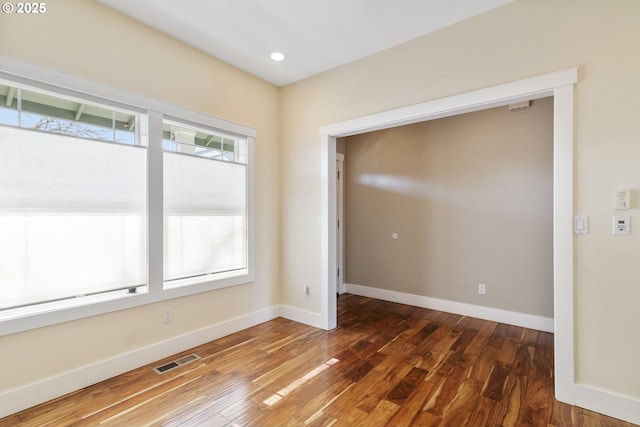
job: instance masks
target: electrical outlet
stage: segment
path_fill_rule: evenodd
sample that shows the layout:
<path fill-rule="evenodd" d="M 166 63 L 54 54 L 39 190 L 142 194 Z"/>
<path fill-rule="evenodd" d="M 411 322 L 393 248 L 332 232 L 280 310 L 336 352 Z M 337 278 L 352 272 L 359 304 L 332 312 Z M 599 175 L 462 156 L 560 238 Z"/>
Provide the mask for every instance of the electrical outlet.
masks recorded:
<path fill-rule="evenodd" d="M 164 307 L 162 313 L 162 317 L 163 323 L 168 323 L 172 321 L 172 308 L 170 307 Z"/>
<path fill-rule="evenodd" d="M 486 293 L 486 285 L 481 283 L 481 284 L 478 285 L 478 293 L 481 295 L 485 295 Z"/>
<path fill-rule="evenodd" d="M 305 286 L 304 289 L 305 296 L 308 297 L 310 296 L 310 288 L 309 286 Z"/>

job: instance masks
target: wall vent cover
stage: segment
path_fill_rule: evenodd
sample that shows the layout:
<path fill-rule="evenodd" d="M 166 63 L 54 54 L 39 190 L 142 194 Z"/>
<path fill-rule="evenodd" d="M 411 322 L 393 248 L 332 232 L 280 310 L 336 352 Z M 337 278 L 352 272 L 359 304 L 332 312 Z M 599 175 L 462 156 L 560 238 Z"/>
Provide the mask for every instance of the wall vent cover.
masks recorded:
<path fill-rule="evenodd" d="M 188 355 L 160 366 L 152 370 L 158 374 L 162 374 L 169 371 L 199 359 L 201 358 L 195 354 L 190 354 Z"/>

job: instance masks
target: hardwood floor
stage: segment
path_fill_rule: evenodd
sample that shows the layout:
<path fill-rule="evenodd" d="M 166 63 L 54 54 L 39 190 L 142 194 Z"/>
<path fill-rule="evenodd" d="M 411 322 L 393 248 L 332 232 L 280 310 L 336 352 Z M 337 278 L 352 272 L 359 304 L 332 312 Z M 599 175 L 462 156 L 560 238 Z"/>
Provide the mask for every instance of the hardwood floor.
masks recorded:
<path fill-rule="evenodd" d="M 628 423 L 555 401 L 553 397 L 553 334 L 466 317 L 345 294 L 338 299 L 339 327 L 332 331 L 323 331 L 283 319 L 277 319 L 220 339 L 0 420 L 0 426 L 275 426 L 455 426 L 531 426 L 632 427 Z M 196 353 L 200 359 L 159 375 L 151 369 L 190 353 Z"/>

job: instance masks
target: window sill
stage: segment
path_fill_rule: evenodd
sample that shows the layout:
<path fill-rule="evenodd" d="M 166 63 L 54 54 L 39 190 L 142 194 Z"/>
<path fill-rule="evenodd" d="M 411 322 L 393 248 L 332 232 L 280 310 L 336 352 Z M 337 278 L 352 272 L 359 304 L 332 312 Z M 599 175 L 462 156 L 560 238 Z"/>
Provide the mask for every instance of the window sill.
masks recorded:
<path fill-rule="evenodd" d="M 242 269 L 224 272 L 201 275 L 193 277 L 168 281 L 164 281 L 164 290 L 171 289 L 182 288 L 188 286 L 212 282 L 244 276 L 248 276 L 248 271 L 247 267 Z"/>
<path fill-rule="evenodd" d="M 0 311 L 0 322 L 15 320 L 33 316 L 39 316 L 55 312 L 101 303 L 123 299 L 127 299 L 147 294 L 147 287 L 138 287 L 138 292 L 132 293 L 122 290 L 92 295 L 80 296 L 73 298 L 52 302 L 32 305 Z"/>

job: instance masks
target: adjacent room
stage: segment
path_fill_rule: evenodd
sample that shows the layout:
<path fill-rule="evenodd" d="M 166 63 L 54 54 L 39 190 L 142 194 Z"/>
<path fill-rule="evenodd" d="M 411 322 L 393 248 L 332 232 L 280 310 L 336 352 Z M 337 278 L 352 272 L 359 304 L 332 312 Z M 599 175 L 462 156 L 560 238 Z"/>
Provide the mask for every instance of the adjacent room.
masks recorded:
<path fill-rule="evenodd" d="M 546 318 L 549 331 L 553 329 L 553 98 L 506 106 L 344 138 L 345 204 L 345 272 L 346 290 L 364 286 L 451 301 L 487 306 Z M 479 294 L 476 289 L 479 284 L 484 284 L 484 294 Z"/>
<path fill-rule="evenodd" d="M 637 125 L 640 64 L 640 3 L 633 0 L 537 0 L 421 1 L 197 0 L 59 0 L 34 3 L 5 2 L 0 18 L 0 322 L 0 426 L 129 425 L 294 426 L 364 425 L 413 426 L 630 426 L 640 425 L 639 263 L 640 129 Z"/>

